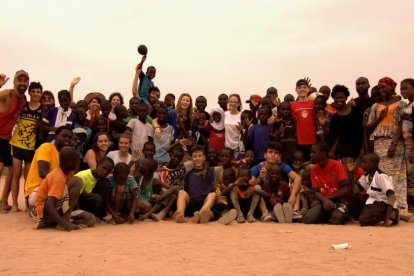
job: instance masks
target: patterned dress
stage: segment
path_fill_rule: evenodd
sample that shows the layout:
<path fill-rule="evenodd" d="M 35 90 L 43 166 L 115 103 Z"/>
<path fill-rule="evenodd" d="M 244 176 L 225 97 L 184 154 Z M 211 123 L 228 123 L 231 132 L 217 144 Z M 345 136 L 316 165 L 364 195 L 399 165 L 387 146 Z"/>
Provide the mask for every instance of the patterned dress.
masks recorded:
<path fill-rule="evenodd" d="M 409 104 L 406 108 L 403 109 L 402 120 L 403 118 L 402 125 L 402 134 L 404 139 L 405 151 L 405 156 L 407 179 L 407 196 L 408 210 L 410 213 L 414 213 L 414 163 L 410 163 L 409 160 L 410 153 L 412 149 L 413 145 L 413 120 L 412 113 L 414 105 L 414 102 Z"/>

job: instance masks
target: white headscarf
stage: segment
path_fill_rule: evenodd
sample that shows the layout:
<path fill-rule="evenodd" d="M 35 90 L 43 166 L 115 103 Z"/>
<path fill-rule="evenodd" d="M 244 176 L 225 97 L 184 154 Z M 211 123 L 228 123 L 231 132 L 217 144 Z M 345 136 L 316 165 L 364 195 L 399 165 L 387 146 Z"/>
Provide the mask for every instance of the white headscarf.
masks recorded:
<path fill-rule="evenodd" d="M 220 107 L 215 107 L 211 110 L 210 119 L 210 123 L 213 128 L 220 131 L 224 129 L 224 112 L 222 108 Z M 221 117 L 220 121 L 218 122 L 214 121 L 213 117 L 213 113 L 216 112 L 220 113 Z"/>

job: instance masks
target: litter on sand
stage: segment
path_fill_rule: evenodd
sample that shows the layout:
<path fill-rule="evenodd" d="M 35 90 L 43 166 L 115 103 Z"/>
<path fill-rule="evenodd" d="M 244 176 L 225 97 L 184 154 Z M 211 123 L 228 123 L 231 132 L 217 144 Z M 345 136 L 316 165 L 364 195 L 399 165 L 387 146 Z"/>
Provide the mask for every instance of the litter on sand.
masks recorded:
<path fill-rule="evenodd" d="M 331 247 L 336 251 L 340 251 L 344 249 L 348 249 L 351 248 L 351 244 L 350 246 L 349 243 L 341 243 L 339 244 L 331 244 Z"/>

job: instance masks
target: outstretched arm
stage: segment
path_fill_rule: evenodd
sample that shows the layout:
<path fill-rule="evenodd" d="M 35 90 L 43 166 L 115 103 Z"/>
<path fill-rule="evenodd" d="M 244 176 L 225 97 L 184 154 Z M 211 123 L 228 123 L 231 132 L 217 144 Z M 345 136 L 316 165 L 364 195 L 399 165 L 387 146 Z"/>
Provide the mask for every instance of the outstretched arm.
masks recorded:
<path fill-rule="evenodd" d="M 69 89 L 70 94 L 72 102 L 74 102 L 73 92 L 75 87 L 79 82 L 82 79 L 79 77 L 75 77 L 71 82 Z"/>
<path fill-rule="evenodd" d="M 142 73 L 142 69 L 143 63 L 144 63 L 146 59 L 146 55 L 145 54 L 142 58 L 140 63 L 136 66 L 135 70 L 135 74 L 132 87 L 132 93 L 134 97 L 138 97 L 140 100 L 139 96 L 138 85 L 139 77 Z"/>

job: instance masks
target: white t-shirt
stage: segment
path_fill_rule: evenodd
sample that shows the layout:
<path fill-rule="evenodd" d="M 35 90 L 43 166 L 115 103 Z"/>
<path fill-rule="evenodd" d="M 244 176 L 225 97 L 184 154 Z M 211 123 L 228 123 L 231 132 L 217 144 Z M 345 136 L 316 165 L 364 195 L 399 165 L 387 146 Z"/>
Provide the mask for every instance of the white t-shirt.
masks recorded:
<path fill-rule="evenodd" d="M 230 111 L 226 111 L 225 114 L 224 122 L 225 128 L 225 147 L 227 147 L 233 149 L 239 149 L 240 143 L 240 132 L 238 128 L 237 127 L 241 121 L 241 113 L 235 114 L 231 114 Z"/>
<path fill-rule="evenodd" d="M 117 118 L 117 117 L 114 112 L 111 111 L 109 115 L 108 116 L 109 119 L 112 120 L 116 120 Z"/>
<path fill-rule="evenodd" d="M 119 154 L 119 150 L 115 150 L 117 151 L 109 151 L 111 152 L 107 153 L 107 157 L 111 158 L 114 162 L 114 165 L 119 164 L 117 163 L 123 162 L 127 164 L 129 164 L 131 160 L 131 156 L 129 153 L 127 159 L 123 160 L 120 159 Z"/>
<path fill-rule="evenodd" d="M 143 147 L 143 145 L 148 141 L 149 131 L 149 126 L 151 125 L 146 122 L 144 125 L 139 119 L 133 118 L 135 119 L 131 119 L 126 126 L 132 130 L 132 142 L 131 149 L 134 151 L 139 150 L 137 151 L 142 151 Z"/>

